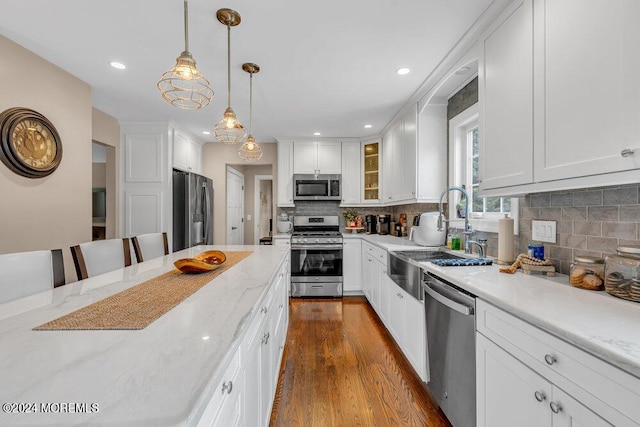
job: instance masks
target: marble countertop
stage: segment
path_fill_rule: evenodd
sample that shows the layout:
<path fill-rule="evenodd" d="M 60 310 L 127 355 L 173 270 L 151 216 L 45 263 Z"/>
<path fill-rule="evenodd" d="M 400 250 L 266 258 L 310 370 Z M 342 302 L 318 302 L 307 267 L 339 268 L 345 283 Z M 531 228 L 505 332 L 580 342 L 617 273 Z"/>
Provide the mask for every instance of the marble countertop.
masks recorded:
<path fill-rule="evenodd" d="M 566 275 L 558 274 L 554 277 L 533 274 L 525 276 L 520 269 L 514 274 L 500 273 L 497 265 L 485 266 L 439 267 L 429 262 L 420 262 L 422 268 L 476 295 L 482 299 L 640 378 L 640 304 L 614 297 L 603 291 L 589 291 L 571 286 Z M 345 238 L 357 237 L 390 251 L 414 249 L 432 250 L 439 249 L 418 246 L 405 238 L 360 234 L 353 235 L 345 234 Z M 438 248 L 464 257 L 477 257 L 458 251 L 451 251 L 446 248 Z"/>
<path fill-rule="evenodd" d="M 259 303 L 289 252 L 289 247 L 265 245 L 261 246 L 200 246 L 118 270 L 0 305 L 0 403 L 32 404 L 52 403 L 54 409 L 63 403 L 96 404 L 98 411 L 81 411 L 74 413 L 0 413 L 0 425 L 117 425 L 146 426 L 195 424 L 204 410 L 236 349 L 240 344 Z M 32 328 L 112 295 L 172 269 L 174 259 L 192 256 L 207 249 L 229 250 L 253 250 L 253 254 L 221 274 L 194 294 L 144 329 L 135 331 L 112 330 L 98 331 L 33 331 Z"/>

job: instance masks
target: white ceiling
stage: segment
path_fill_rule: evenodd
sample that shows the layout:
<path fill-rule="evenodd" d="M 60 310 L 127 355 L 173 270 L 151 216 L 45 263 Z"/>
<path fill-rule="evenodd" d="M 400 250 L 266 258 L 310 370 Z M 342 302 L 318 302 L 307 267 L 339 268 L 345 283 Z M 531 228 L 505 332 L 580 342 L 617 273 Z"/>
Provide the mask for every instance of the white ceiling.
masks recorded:
<path fill-rule="evenodd" d="M 173 119 L 200 137 L 209 140 L 202 132 L 213 128 L 226 107 L 226 27 L 215 19 L 216 9 L 227 7 L 239 11 L 243 22 L 231 30 L 232 105 L 242 123 L 249 126 L 249 75 L 240 69 L 243 62 L 256 62 L 262 70 L 254 76 L 254 135 L 258 141 L 273 141 L 274 136 L 312 136 L 317 130 L 324 137 L 362 137 L 379 134 L 493 0 L 274 0 L 238 0 L 222 3 L 200 0 L 189 0 L 189 28 L 190 50 L 201 71 L 210 82 L 215 93 L 212 103 L 201 110 L 179 110 L 162 99 L 156 84 L 161 75 L 175 64 L 175 59 L 184 48 L 183 0 L 113 0 L 105 1 L 69 0 L 0 0 L 0 33 L 92 85 L 93 106 L 123 121 L 153 121 Z M 121 61 L 129 67 L 120 71 L 108 66 L 111 61 Z M 398 67 L 410 67 L 411 73 L 402 77 L 394 73 Z M 362 127 L 367 123 L 374 125 L 370 130 Z"/>

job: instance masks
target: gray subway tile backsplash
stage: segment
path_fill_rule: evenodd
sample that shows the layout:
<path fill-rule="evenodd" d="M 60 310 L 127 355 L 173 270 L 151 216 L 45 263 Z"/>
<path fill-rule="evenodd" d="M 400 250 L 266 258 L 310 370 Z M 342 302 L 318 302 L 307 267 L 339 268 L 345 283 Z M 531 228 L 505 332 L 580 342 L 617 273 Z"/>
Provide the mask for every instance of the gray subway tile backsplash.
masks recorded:
<path fill-rule="evenodd" d="M 587 207 L 562 207 L 562 220 L 587 220 Z"/>
<path fill-rule="evenodd" d="M 620 221 L 627 221 L 640 222 L 640 204 L 636 205 L 630 206 L 620 206 Z"/>
<path fill-rule="evenodd" d="M 593 221 L 619 221 L 619 206 L 588 206 L 588 220 Z"/>
<path fill-rule="evenodd" d="M 623 188 L 617 188 L 607 189 L 603 190 L 603 205 L 635 205 L 639 203 L 638 196 L 639 193 L 637 188 L 631 187 L 627 187 Z"/>
<path fill-rule="evenodd" d="M 550 199 L 550 206 L 573 206 L 573 193 L 552 193 Z"/>
<path fill-rule="evenodd" d="M 602 205 L 602 190 L 592 190 L 588 191 L 578 191 L 574 193 L 573 202 L 573 206 L 583 206 Z"/>

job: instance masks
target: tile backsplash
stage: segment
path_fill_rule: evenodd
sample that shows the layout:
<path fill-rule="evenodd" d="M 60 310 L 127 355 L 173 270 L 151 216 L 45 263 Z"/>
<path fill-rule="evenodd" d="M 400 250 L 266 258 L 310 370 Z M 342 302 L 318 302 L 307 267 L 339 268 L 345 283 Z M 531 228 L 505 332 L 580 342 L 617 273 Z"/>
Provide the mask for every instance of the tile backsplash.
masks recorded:
<path fill-rule="evenodd" d="M 640 245 L 640 184 L 531 194 L 520 199 L 519 235 L 516 244 L 519 252 L 526 252 L 527 246 L 531 241 L 532 220 L 550 220 L 557 221 L 556 244 L 545 243 L 545 256 L 552 260 L 557 269 L 563 273 L 568 274 L 570 264 L 575 256 L 585 255 L 602 257 L 615 252 L 618 245 Z"/>

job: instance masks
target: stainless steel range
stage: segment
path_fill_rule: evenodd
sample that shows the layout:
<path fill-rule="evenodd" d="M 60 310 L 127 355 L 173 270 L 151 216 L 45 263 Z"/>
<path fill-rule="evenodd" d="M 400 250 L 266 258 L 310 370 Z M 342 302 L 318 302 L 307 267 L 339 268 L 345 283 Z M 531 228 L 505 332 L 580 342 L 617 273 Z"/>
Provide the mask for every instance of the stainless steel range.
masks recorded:
<path fill-rule="evenodd" d="M 339 216 L 294 216 L 293 221 L 293 232 L 291 242 L 291 297 L 343 297 L 343 238 L 339 231 Z"/>

